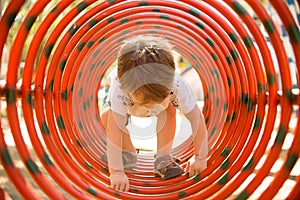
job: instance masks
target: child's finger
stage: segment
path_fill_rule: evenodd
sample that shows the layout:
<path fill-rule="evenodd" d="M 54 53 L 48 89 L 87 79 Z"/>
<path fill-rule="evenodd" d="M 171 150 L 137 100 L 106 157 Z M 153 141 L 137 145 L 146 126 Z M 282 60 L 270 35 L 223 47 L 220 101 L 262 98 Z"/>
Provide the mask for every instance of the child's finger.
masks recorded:
<path fill-rule="evenodd" d="M 120 187 L 119 190 L 122 191 L 126 191 L 127 187 L 128 184 L 124 183 L 122 183 L 121 185 L 120 183 Z"/>
<path fill-rule="evenodd" d="M 189 173 L 189 177 L 191 177 L 195 175 L 194 167 L 190 165 L 192 164 L 189 163 L 189 170 L 188 168 Z"/>
<path fill-rule="evenodd" d="M 117 184 L 113 183 L 112 182 L 110 187 L 115 190 L 117 189 Z"/>
<path fill-rule="evenodd" d="M 188 162 L 186 166 L 186 171 L 189 172 L 190 170 L 190 162 Z"/>
<path fill-rule="evenodd" d="M 189 177 L 193 177 L 195 174 L 194 170 L 190 170 L 189 173 Z"/>
<path fill-rule="evenodd" d="M 130 188 L 130 186 L 131 185 L 127 184 L 125 190 L 125 192 L 128 192 Z"/>

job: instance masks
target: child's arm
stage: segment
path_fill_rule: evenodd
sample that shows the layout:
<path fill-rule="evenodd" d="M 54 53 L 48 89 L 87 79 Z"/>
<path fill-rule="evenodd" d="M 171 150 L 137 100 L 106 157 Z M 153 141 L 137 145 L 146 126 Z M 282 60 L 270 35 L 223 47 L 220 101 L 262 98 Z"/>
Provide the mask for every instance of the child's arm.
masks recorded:
<path fill-rule="evenodd" d="M 200 110 L 197 105 L 192 109 L 192 111 L 186 114 L 185 115 L 190 122 L 191 124 L 193 135 L 194 149 L 194 153 L 195 155 L 190 161 L 189 173 L 190 177 L 200 173 L 201 171 L 205 169 L 207 164 L 206 157 L 208 152 L 207 141 L 207 129 L 206 127 L 204 118 Z"/>
<path fill-rule="evenodd" d="M 129 191 L 129 182 L 127 177 L 124 171 L 122 157 L 122 134 L 124 134 L 124 130 L 126 129 L 125 124 L 126 120 L 126 116 L 122 116 L 118 114 L 111 111 L 110 111 L 108 115 L 107 123 L 107 127 L 106 131 L 107 135 L 107 156 L 110 175 L 110 177 L 111 187 L 114 189 L 124 191 Z"/>

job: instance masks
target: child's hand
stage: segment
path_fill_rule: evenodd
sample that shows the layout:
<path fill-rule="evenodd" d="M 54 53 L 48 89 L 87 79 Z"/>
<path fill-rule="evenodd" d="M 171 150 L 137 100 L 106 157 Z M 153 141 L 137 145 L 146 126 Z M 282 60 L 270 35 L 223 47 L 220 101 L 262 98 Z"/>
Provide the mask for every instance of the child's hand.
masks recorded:
<path fill-rule="evenodd" d="M 124 172 L 117 171 L 115 172 L 111 172 L 110 178 L 111 188 L 112 188 L 116 190 L 127 192 L 129 191 L 129 182 L 128 178 Z"/>
<path fill-rule="evenodd" d="M 188 163 L 188 167 L 189 177 L 191 177 L 195 175 L 200 174 L 200 172 L 204 170 L 207 166 L 207 162 L 206 157 L 199 158 L 198 156 L 194 156 L 191 158 L 190 159 Z"/>

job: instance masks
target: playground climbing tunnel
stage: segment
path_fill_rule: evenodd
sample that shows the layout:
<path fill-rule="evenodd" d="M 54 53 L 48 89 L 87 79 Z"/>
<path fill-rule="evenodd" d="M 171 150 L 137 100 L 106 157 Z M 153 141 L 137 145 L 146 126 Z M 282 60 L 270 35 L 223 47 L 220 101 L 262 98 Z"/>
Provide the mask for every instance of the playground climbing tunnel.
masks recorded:
<path fill-rule="evenodd" d="M 300 42 L 299 23 L 291 8 L 298 9 L 296 1 L 293 6 L 282 0 L 270 0 L 268 7 L 257 0 L 192 1 L 188 0 L 137 0 L 35 1 L 24 17 L 19 16 L 27 1 L 21 0 L 11 0 L 3 10 L 0 23 L 0 54 L 3 59 L 13 28 L 17 30 L 7 52 L 8 56 L 6 69 L 1 62 L 1 70 L 4 74 L 0 90 L 1 98 L 1 112 L 6 114 L 1 117 L 0 142 L 1 163 L 7 176 L 24 199 L 43 199 L 42 193 L 50 199 L 181 199 L 223 199 L 227 198 L 246 199 L 253 197 L 261 186 L 264 186 L 258 197 L 262 199 L 271 199 L 280 193 L 280 189 L 294 176 L 293 183 L 285 193 L 285 199 L 295 199 L 300 197 L 300 174 L 293 175 L 300 153 L 300 137 L 298 115 L 299 98 Z M 205 117 L 209 135 L 209 144 L 208 167 L 199 175 L 189 178 L 187 174 L 170 180 L 162 181 L 153 175 L 153 157 L 143 153 L 139 153 L 137 171 L 128 174 L 130 183 L 130 192 L 115 191 L 109 187 L 109 175 L 107 165 L 100 158 L 105 152 L 105 132 L 100 120 L 99 91 L 102 89 L 106 71 L 115 63 L 118 50 L 124 40 L 137 35 L 151 35 L 166 38 L 174 47 L 177 54 L 188 61 L 201 81 L 203 92 L 203 113 Z M 21 172 L 8 146 L 3 123 L 7 120 L 18 155 L 26 167 L 32 181 Z M 173 149 L 173 153 L 181 160 L 180 165 L 186 167 L 187 161 L 193 154 L 192 139 L 188 138 Z M 30 145 L 25 142 L 25 134 L 29 137 Z M 272 181 L 265 182 L 272 172 Z M 16 27 L 17 18 L 21 23 Z M 276 172 L 272 171 L 276 163 Z"/>

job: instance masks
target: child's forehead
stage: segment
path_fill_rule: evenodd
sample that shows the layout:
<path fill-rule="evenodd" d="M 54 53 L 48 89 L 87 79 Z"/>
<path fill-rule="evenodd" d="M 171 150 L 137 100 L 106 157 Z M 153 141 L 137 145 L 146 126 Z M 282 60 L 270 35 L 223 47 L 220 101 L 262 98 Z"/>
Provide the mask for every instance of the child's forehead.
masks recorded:
<path fill-rule="evenodd" d="M 132 95 L 133 96 L 137 98 L 140 98 L 145 97 L 145 91 L 143 89 L 139 88 L 135 90 Z"/>
<path fill-rule="evenodd" d="M 131 97 L 134 102 L 135 103 L 142 104 L 146 104 L 151 102 L 152 100 L 153 99 L 146 98 L 146 97 L 145 93 L 141 90 L 137 92 L 134 92 L 131 96 Z"/>
<path fill-rule="evenodd" d="M 151 98 L 147 98 L 145 94 L 141 92 L 139 95 L 134 95 L 134 93 L 131 97 L 134 103 L 142 105 L 146 105 L 157 104 L 161 103 L 163 100 L 158 102 Z"/>

